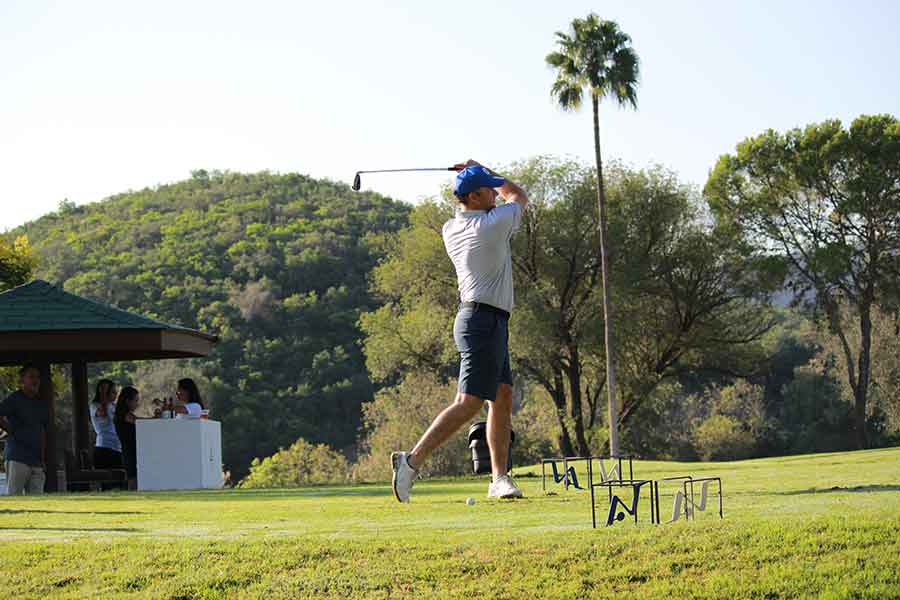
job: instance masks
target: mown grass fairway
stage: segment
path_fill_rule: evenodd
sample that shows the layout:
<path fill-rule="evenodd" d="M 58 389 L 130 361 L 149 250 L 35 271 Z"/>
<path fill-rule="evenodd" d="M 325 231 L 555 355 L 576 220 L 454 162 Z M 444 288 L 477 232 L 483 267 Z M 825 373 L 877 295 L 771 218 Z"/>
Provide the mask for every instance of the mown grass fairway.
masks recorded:
<path fill-rule="evenodd" d="M 0 587 L 3 597 L 118 598 L 498 598 L 900 598 L 900 449 L 709 464 L 635 462 L 635 474 L 642 477 L 679 473 L 718 474 L 724 478 L 726 520 L 709 511 L 694 522 L 657 526 L 628 522 L 592 531 L 587 493 L 552 486 L 557 495 L 543 495 L 538 478 L 522 477 L 540 468 L 520 468 L 518 481 L 528 497 L 511 503 L 485 500 L 485 480 L 419 481 L 410 506 L 396 504 L 387 485 L 263 491 L 77 494 L 30 498 L 0 498 Z M 671 514 L 671 498 L 662 498 L 663 519 Z M 468 495 L 477 499 L 474 507 L 464 504 Z"/>

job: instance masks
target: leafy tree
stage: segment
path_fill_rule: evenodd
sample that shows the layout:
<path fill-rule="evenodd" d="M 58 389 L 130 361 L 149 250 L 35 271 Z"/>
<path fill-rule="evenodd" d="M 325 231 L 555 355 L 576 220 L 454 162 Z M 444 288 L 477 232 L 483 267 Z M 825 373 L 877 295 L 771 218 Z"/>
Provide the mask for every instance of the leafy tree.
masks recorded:
<path fill-rule="evenodd" d="M 20 235 L 10 241 L 0 238 L 0 292 L 25 283 L 29 280 L 37 266 L 37 260 L 33 253 L 27 236 Z"/>
<path fill-rule="evenodd" d="M 30 279 L 37 265 L 37 261 L 33 254 L 27 237 L 21 235 L 9 240 L 0 237 L 0 292 L 25 283 Z M 18 387 L 18 379 L 17 368 L 0 368 L 0 399 L 4 398 Z"/>
<path fill-rule="evenodd" d="M 883 414 L 889 433 L 900 432 L 900 334 L 900 319 L 897 314 L 873 305 L 871 322 L 870 387 L 867 417 L 870 421 L 869 435 L 873 435 L 872 421 Z M 853 404 L 853 389 L 848 385 L 849 377 L 846 362 L 840 360 L 843 346 L 840 337 L 831 331 L 823 331 L 821 352 L 814 363 L 830 367 L 828 371 L 837 382 L 841 398 Z M 849 345 L 856 348 L 860 343 L 860 330 L 853 326 L 858 317 L 846 302 L 841 302 L 838 308 L 841 325 Z"/>
<path fill-rule="evenodd" d="M 708 217 L 702 210 L 695 192 L 678 181 L 674 174 L 658 168 L 647 171 L 616 171 L 610 195 L 611 214 L 615 217 L 610 231 L 616 252 L 612 278 L 620 294 L 620 333 L 618 362 L 623 376 L 620 423 L 629 423 L 639 412 L 642 404 L 662 381 L 703 376 L 745 377 L 756 373 L 765 356 L 759 341 L 772 325 L 767 303 L 772 284 L 747 267 L 746 259 L 728 236 L 707 227 Z"/>
<path fill-rule="evenodd" d="M 71 200 L 65 197 L 58 205 L 58 214 L 64 215 L 76 213 L 79 209 L 77 205 Z"/>
<path fill-rule="evenodd" d="M 27 236 L 18 235 L 10 239 L 0 238 L 0 292 L 28 282 L 32 277 L 38 266 L 38 260 L 33 252 Z M 18 367 L 0 367 L 0 399 L 5 398 L 19 387 Z M 58 401 L 55 416 L 58 436 L 71 435 L 71 405 Z M 70 388 L 66 383 L 67 373 L 61 368 L 52 366 L 51 377 L 56 391 L 66 393 Z M 64 448 L 62 444 L 57 448 Z"/>
<path fill-rule="evenodd" d="M 594 173 L 575 162 L 556 162 L 546 159 L 536 159 L 516 166 L 516 179 L 528 190 L 532 203 L 524 218 L 520 233 L 513 240 L 513 262 L 517 277 L 517 307 L 511 325 L 511 353 L 518 368 L 522 369 L 528 378 L 542 386 L 555 406 L 559 427 L 558 447 L 566 455 L 590 455 L 589 433 L 598 417 L 597 405 L 606 381 L 602 369 L 597 368 L 603 363 L 603 348 L 597 325 L 602 322 L 600 290 L 601 264 L 597 211 L 593 203 Z"/>
<path fill-rule="evenodd" d="M 613 326 L 608 259 L 606 202 L 599 127 L 599 102 L 605 98 L 615 100 L 619 105 L 637 107 L 636 91 L 639 74 L 639 60 L 631 45 L 631 39 L 612 21 L 600 20 L 596 14 L 591 13 L 584 19 L 573 19 L 570 33 L 556 32 L 558 50 L 547 55 L 546 62 L 557 70 L 557 78 L 552 87 L 552 94 L 564 110 L 576 110 L 580 108 L 584 88 L 589 90 L 592 109 L 595 156 L 597 173 L 596 188 L 599 217 L 599 244 L 601 252 L 601 271 L 603 287 L 604 335 L 606 350 L 606 382 L 609 410 L 609 437 L 610 451 L 613 456 L 619 456 L 618 431 L 618 410 L 614 359 Z"/>
<path fill-rule="evenodd" d="M 769 271 L 784 276 L 798 301 L 810 303 L 823 310 L 838 341 L 854 403 L 854 437 L 857 448 L 867 446 L 866 419 L 871 380 L 872 316 L 875 305 L 895 306 L 900 278 L 900 121 L 888 115 L 858 117 L 847 130 L 835 119 L 782 133 L 769 131 L 739 143 L 734 154 L 721 156 L 705 187 L 707 197 L 720 225 L 741 236 L 747 256 L 767 266 Z M 839 305 L 843 301 L 852 306 L 859 335 L 858 341 L 852 341 L 841 319 Z"/>

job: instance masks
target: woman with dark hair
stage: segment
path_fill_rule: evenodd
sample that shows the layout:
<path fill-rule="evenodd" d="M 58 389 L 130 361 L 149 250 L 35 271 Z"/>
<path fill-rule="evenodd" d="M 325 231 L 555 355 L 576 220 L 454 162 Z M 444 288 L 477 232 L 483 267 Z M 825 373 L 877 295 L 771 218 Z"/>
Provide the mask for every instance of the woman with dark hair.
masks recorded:
<path fill-rule="evenodd" d="M 114 419 L 116 431 L 122 447 L 122 455 L 128 478 L 128 489 L 132 490 L 136 489 L 137 472 L 136 467 L 136 417 L 134 413 L 140 403 L 140 395 L 137 389 L 127 385 L 120 391 L 116 404 Z"/>
<path fill-rule="evenodd" d="M 122 446 L 117 434 L 113 419 L 114 406 L 116 395 L 116 386 L 114 382 L 108 379 L 102 379 L 97 383 L 94 399 L 90 406 L 90 412 L 91 420 L 96 437 L 93 459 L 93 466 L 97 469 L 123 468 L 122 453 Z"/>
<path fill-rule="evenodd" d="M 178 381 L 176 393 L 177 400 L 181 403 L 174 408 L 176 413 L 187 414 L 192 417 L 200 417 L 202 412 L 205 407 L 199 391 L 194 381 L 189 378 L 185 378 Z"/>

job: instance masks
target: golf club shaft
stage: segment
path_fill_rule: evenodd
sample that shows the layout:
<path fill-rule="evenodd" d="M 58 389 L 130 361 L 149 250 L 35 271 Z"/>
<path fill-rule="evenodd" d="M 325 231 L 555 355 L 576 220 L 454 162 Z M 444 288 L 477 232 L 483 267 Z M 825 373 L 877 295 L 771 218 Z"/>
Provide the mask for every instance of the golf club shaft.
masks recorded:
<path fill-rule="evenodd" d="M 400 172 L 434 171 L 453 171 L 457 170 L 453 167 L 443 167 L 441 168 L 417 168 L 395 169 L 369 170 L 363 171 L 359 171 L 360 174 L 377 173 Z"/>

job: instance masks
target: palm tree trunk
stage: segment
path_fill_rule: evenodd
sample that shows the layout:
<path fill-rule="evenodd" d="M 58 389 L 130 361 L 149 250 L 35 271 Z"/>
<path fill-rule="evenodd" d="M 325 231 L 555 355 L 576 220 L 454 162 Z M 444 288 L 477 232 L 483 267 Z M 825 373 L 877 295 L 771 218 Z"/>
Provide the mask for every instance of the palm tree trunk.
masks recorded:
<path fill-rule="evenodd" d="M 608 405 L 609 419 L 609 438 L 610 456 L 615 457 L 619 456 L 618 423 L 618 414 L 614 360 L 614 351 L 612 329 L 612 313 L 609 288 L 606 204 L 601 155 L 599 128 L 599 99 L 595 93 L 591 93 L 595 151 L 597 171 L 597 193 L 599 217 L 599 233 L 601 252 L 602 293 L 604 314 L 604 338 L 605 344 Z"/>

